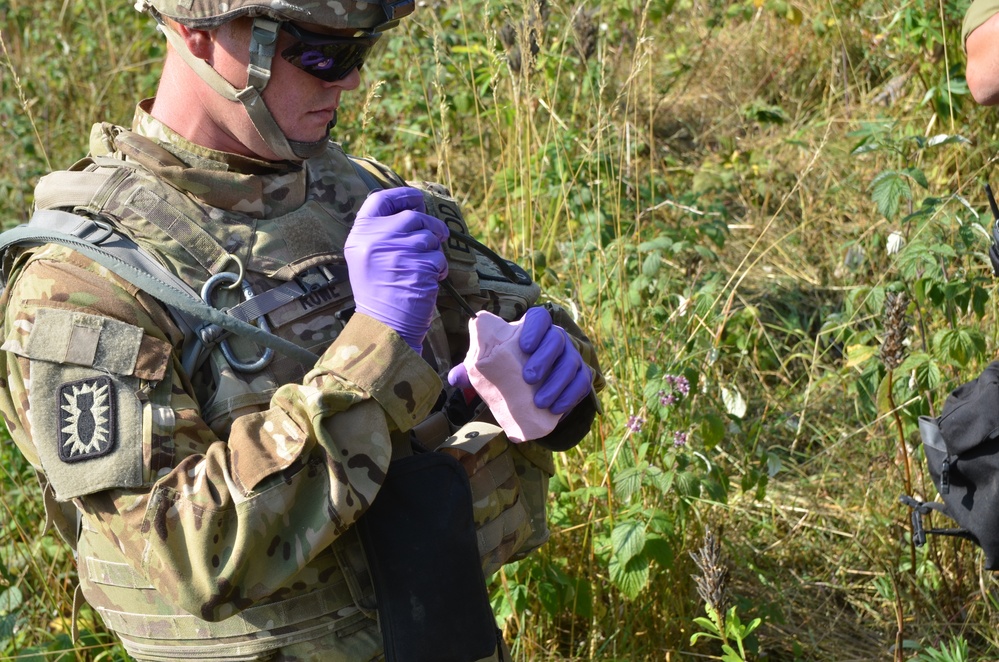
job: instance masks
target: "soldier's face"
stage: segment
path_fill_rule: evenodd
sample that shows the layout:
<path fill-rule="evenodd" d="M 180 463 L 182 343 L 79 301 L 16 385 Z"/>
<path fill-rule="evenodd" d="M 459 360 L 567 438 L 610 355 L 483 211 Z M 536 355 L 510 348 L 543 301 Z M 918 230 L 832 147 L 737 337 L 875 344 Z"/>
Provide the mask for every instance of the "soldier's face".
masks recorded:
<path fill-rule="evenodd" d="M 327 133 L 327 128 L 341 102 L 341 93 L 356 89 L 360 84 L 360 73 L 356 68 L 340 80 L 326 82 L 296 67 L 278 55 L 297 41 L 285 30 L 279 30 L 276 52 L 271 65 L 271 77 L 263 94 L 264 102 L 288 140 L 312 142 L 322 139 Z M 223 27 L 216 33 L 216 56 L 212 66 L 236 87 L 240 89 L 246 85 L 251 23 L 247 21 L 239 21 L 230 28 Z M 245 110 L 240 103 L 230 103 L 223 118 L 226 130 L 256 154 L 267 159 L 276 158 L 254 129 Z M 305 29 L 315 32 L 323 32 L 322 26 L 302 25 Z"/>

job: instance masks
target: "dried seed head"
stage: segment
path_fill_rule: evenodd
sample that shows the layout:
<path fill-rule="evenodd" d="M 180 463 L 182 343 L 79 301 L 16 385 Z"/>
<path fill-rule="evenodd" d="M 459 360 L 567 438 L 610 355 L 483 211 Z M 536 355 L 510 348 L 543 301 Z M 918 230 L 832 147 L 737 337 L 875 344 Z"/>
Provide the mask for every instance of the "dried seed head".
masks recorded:
<path fill-rule="evenodd" d="M 903 361 L 905 350 L 904 343 L 909 327 L 906 317 L 907 297 L 904 292 L 886 292 L 883 322 L 884 335 L 880 351 L 880 357 L 887 370 L 893 370 L 899 367 Z"/>
<path fill-rule="evenodd" d="M 705 533 L 703 545 L 699 550 L 690 554 L 700 571 L 700 575 L 694 577 L 698 593 L 702 600 L 714 610 L 719 616 L 724 617 L 727 606 L 727 588 L 728 570 L 722 557 L 720 543 L 709 529 Z"/>

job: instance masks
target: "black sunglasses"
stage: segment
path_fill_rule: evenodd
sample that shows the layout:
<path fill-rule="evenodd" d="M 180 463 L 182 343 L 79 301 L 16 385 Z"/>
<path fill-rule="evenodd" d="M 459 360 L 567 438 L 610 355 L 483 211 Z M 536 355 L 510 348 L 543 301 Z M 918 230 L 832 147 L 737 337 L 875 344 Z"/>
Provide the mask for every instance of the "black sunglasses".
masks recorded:
<path fill-rule="evenodd" d="M 281 57 L 294 66 L 326 82 L 333 82 L 345 78 L 354 68 L 360 68 L 371 49 L 381 36 L 381 33 L 370 33 L 357 37 L 339 37 L 307 31 L 290 23 L 282 23 L 280 27 L 298 41 L 281 52 Z"/>

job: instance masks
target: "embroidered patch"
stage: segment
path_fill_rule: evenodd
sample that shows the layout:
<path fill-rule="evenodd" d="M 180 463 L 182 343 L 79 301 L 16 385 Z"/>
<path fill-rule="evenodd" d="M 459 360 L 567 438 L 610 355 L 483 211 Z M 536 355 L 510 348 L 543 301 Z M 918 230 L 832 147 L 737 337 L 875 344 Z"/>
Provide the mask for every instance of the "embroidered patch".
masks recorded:
<path fill-rule="evenodd" d="M 116 444 L 116 419 L 114 389 L 110 378 L 104 376 L 62 384 L 57 391 L 57 403 L 59 436 L 59 457 L 64 462 L 70 463 L 92 459 L 106 455 L 112 451 Z"/>

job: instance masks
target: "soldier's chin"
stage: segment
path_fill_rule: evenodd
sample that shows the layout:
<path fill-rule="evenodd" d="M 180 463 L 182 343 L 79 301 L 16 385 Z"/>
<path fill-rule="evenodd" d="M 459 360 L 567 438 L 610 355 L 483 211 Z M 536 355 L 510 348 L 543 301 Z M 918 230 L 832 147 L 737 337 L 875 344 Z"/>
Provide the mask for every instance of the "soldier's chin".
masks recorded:
<path fill-rule="evenodd" d="M 338 117 L 337 111 L 333 111 L 332 117 L 328 111 L 306 113 L 303 122 L 299 125 L 294 133 L 288 132 L 289 139 L 301 142 L 314 142 L 328 135 L 337 122 Z"/>

